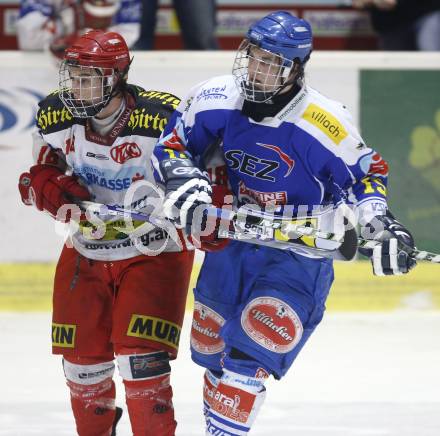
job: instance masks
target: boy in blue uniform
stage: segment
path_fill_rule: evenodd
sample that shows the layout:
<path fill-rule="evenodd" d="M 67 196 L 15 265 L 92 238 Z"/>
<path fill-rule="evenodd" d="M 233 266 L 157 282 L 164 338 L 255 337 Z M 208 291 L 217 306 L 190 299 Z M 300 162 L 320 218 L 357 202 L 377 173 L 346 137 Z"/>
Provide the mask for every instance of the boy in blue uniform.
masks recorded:
<path fill-rule="evenodd" d="M 231 190 L 238 205 L 249 203 L 265 207 L 289 205 L 311 212 L 317 207 L 330 207 L 345 201 L 353 204 L 365 229 L 377 222 L 382 225 L 382 244 L 369 253 L 376 274 L 399 274 L 407 272 L 416 264 L 401 247 L 414 245 L 411 235 L 387 210 L 386 195 L 387 165 L 380 155 L 366 145 L 351 121 L 350 115 L 343 105 L 325 97 L 304 83 L 304 69 L 312 50 L 312 33 L 309 23 L 281 10 L 268 15 L 251 26 L 237 53 L 232 75 L 216 77 L 194 87 L 174 114 L 157 145 L 152 159 L 156 180 L 166 188 L 164 212 L 181 227 L 189 228 L 197 205 L 214 203 L 212 187 L 224 186 Z M 328 293 L 333 280 L 332 260 L 301 251 L 295 253 L 233 241 L 221 251 L 207 252 L 195 290 L 195 307 L 191 338 L 192 359 L 205 368 L 204 398 L 207 434 L 247 435 L 265 396 L 264 380 L 272 374 L 277 380 L 284 376 L 301 349 L 322 318 Z"/>

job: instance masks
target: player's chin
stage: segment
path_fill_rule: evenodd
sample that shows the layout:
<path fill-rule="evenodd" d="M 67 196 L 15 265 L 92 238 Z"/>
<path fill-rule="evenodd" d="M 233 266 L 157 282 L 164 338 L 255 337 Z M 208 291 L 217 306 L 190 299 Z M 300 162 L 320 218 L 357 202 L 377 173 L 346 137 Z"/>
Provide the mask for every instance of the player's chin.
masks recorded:
<path fill-rule="evenodd" d="M 98 104 L 101 100 L 101 99 L 89 97 L 83 98 L 85 97 L 79 96 L 74 96 L 74 99 L 77 103 L 78 101 L 80 105 L 85 105 L 89 106 L 91 105 Z"/>
<path fill-rule="evenodd" d="M 265 94 L 274 93 L 274 88 L 276 87 L 261 83 L 255 83 L 253 86 L 255 90 L 255 91 L 260 92 Z"/>
<path fill-rule="evenodd" d="M 258 91 L 263 91 L 263 92 L 265 91 L 265 87 L 264 84 L 257 81 L 254 81 L 253 83 L 253 87 Z"/>

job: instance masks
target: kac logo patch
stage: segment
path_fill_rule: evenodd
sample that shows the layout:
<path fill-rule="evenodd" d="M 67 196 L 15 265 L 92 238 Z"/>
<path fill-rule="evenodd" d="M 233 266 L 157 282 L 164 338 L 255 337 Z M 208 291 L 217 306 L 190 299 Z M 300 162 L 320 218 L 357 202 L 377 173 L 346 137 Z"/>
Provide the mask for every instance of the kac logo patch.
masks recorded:
<path fill-rule="evenodd" d="M 137 158 L 141 156 L 142 152 L 139 146 L 136 143 L 128 142 L 116 146 L 111 149 L 110 153 L 113 160 L 119 164 L 123 164 L 130 159 Z"/>

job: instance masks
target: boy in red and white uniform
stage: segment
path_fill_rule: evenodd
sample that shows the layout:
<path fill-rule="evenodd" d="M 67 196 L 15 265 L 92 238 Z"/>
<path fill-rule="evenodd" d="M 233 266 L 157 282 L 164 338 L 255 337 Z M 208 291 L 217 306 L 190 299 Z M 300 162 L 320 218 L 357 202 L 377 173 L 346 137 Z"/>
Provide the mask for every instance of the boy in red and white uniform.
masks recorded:
<path fill-rule="evenodd" d="M 101 235 L 97 235 L 90 223 L 82 220 L 72 238 L 73 248 L 64 247 L 57 265 L 54 285 L 52 339 L 54 354 L 61 354 L 78 434 L 82 436 L 115 435 L 115 426 L 122 410 L 115 407 L 114 362 L 115 355 L 125 387 L 128 410 L 134 435 L 174 436 L 176 424 L 173 410 L 169 360 L 176 358 L 193 258 L 193 254 L 180 239 L 170 237 L 166 230 L 151 226 L 135 238 L 124 232 L 124 222 L 107 222 Z M 131 61 L 126 43 L 117 32 L 91 31 L 80 37 L 66 51 L 60 70 L 60 88 L 39 103 L 34 144 L 35 165 L 20 176 L 19 188 L 23 202 L 60 219 L 59 208 L 75 201 L 92 200 L 100 203 L 124 206 L 128 189 L 140 185 L 152 187 L 133 203 L 133 207 L 155 195 L 150 159 L 153 147 L 180 99 L 169 93 L 145 90 L 137 86 L 127 84 L 127 75 Z M 138 231 L 140 223 L 133 222 Z"/>

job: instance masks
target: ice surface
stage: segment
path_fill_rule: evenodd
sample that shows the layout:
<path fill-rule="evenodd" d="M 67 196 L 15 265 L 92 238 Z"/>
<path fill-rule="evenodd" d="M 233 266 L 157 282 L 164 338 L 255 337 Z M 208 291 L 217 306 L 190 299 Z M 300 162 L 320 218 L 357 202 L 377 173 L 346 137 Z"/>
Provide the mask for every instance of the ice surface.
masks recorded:
<path fill-rule="evenodd" d="M 391 313 L 328 313 L 298 358 L 288 375 L 280 382 L 269 380 L 266 402 L 254 426 L 252 435 L 302 436 L 440 436 L 440 312 L 400 311 Z M 17 436 L 33 435 L 58 436 L 75 434 L 60 358 L 50 355 L 50 314 L 0 313 L 1 368 L 0 383 L 0 435 Z M 190 361 L 188 348 L 190 315 L 188 313 L 183 331 L 179 358 L 173 365 L 173 382 L 178 425 L 177 436 L 204 436 L 201 408 L 201 382 L 203 370 Z M 127 413 L 124 413 L 118 429 L 118 436 L 131 435 Z M 118 404 L 125 407 L 121 381 L 117 375 Z"/>

